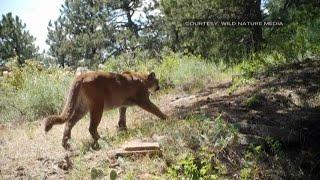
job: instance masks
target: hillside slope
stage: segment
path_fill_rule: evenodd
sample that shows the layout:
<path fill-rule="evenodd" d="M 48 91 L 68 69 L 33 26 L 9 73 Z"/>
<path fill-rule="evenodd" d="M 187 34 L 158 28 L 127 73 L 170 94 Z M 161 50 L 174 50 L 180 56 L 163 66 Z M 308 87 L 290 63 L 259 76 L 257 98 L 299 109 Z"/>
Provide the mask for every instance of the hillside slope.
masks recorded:
<path fill-rule="evenodd" d="M 44 133 L 41 121 L 19 125 L 11 124 L 0 125 L 0 179 L 13 179 L 28 178 L 37 179 L 78 178 L 87 179 L 92 177 L 93 169 L 101 169 L 102 176 L 107 176 L 114 168 L 120 178 L 157 179 L 155 178 L 167 179 L 172 176 L 200 176 L 204 165 L 199 165 L 197 159 L 201 159 L 203 151 L 213 153 L 208 162 L 211 168 L 210 178 L 229 178 L 233 179 L 250 178 L 288 179 L 293 178 L 319 178 L 320 167 L 318 151 L 320 147 L 320 126 L 318 122 L 320 115 L 320 59 L 308 59 L 303 61 L 268 70 L 266 73 L 257 75 L 256 81 L 238 88 L 234 92 L 230 90 L 233 84 L 232 80 L 218 84 L 209 84 L 200 91 L 193 93 L 182 92 L 178 90 L 156 96 L 155 101 L 171 118 L 164 122 L 137 108 L 131 108 L 128 113 L 128 132 L 124 133 L 117 132 L 116 128 L 118 113 L 114 111 L 105 113 L 98 130 L 103 137 L 99 141 L 101 150 L 91 150 L 90 145 L 91 139 L 88 130 L 88 118 L 79 122 L 72 131 L 72 144 L 74 151 L 70 153 L 63 150 L 60 143 L 64 126 L 57 126 L 48 134 Z M 124 142 L 133 139 L 140 139 L 144 141 L 158 141 L 162 147 L 163 156 L 155 157 L 125 158 L 110 159 L 106 152 L 120 146 Z M 188 172 L 186 162 L 197 168 L 194 172 Z M 187 158 L 190 154 L 194 156 L 191 161 Z M 216 146 L 211 145 L 219 143 L 224 145 Z M 233 132 L 234 126 L 239 130 Z M 118 164 L 113 167 L 112 163 Z"/>

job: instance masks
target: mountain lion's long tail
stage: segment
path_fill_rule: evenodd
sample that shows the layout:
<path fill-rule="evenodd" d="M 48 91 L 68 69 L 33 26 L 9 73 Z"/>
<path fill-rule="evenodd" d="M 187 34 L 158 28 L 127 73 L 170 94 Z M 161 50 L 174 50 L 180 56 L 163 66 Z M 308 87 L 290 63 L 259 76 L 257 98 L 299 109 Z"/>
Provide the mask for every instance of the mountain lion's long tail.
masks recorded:
<path fill-rule="evenodd" d="M 60 115 L 55 115 L 49 116 L 45 118 L 45 131 L 47 132 L 56 124 L 62 124 L 68 121 L 74 116 L 77 114 L 76 109 L 77 104 L 79 96 L 80 89 L 81 85 L 81 81 L 77 80 L 75 80 L 72 84 L 70 89 L 69 92 L 63 111 Z"/>

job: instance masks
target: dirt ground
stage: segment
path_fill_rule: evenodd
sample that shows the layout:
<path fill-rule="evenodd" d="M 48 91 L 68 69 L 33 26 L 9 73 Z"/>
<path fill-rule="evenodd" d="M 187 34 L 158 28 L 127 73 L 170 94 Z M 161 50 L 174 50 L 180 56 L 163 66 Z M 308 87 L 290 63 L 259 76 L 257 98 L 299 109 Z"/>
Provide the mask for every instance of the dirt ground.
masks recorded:
<path fill-rule="evenodd" d="M 211 84 L 200 91 L 195 93 L 177 92 L 160 96 L 156 100 L 157 104 L 168 114 L 172 117 L 182 119 L 191 114 L 205 114 L 213 119 L 221 114 L 222 118 L 229 123 L 243 123 L 246 127 L 238 129 L 240 133 L 254 135 L 258 137 L 269 136 L 277 137 L 287 133 L 287 139 L 282 139 L 285 153 L 289 163 L 302 170 L 306 177 L 313 178 L 320 178 L 320 157 L 318 151 L 320 147 L 320 125 L 318 121 L 320 116 L 320 59 L 315 59 L 299 62 L 270 70 L 257 76 L 257 81 L 243 86 L 230 94 L 231 80 L 217 84 Z M 65 160 L 66 152 L 61 145 L 63 126 L 56 126 L 49 133 L 45 135 L 41 120 L 32 123 L 19 125 L 13 124 L 6 124 L 0 125 L 0 179 L 64 179 L 68 173 L 61 165 Z M 105 113 L 98 130 L 102 137 L 113 136 L 117 133 L 116 126 L 119 114 L 115 111 Z M 72 132 L 72 144 L 78 144 L 91 139 L 88 130 L 88 119 L 87 117 L 75 126 Z M 131 108 L 128 117 L 128 127 L 133 128 L 141 123 L 140 118 L 144 117 L 156 119 L 151 115 L 137 108 Z M 95 151 L 86 155 L 89 162 L 96 165 L 105 155 L 105 151 Z M 285 163 L 282 171 L 286 171 Z"/>

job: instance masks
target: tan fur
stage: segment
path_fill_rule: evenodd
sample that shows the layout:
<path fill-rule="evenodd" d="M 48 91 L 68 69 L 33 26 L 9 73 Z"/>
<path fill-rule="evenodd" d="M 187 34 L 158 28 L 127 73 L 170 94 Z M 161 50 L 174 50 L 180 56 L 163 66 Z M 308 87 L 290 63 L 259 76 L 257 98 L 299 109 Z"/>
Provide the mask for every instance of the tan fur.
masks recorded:
<path fill-rule="evenodd" d="M 65 127 L 62 144 L 65 149 L 70 148 L 67 142 L 71 135 L 71 128 L 88 112 L 90 112 L 90 124 L 89 131 L 93 138 L 95 144 L 100 137 L 97 131 L 97 128 L 101 120 L 103 110 L 107 110 L 115 108 L 119 108 L 120 117 L 118 124 L 120 129 L 126 129 L 126 115 L 125 115 L 127 106 L 133 105 L 137 105 L 149 112 L 152 113 L 162 119 L 166 119 L 166 116 L 159 110 L 157 106 L 152 103 L 149 98 L 149 90 L 159 90 L 159 84 L 154 73 L 144 74 L 133 72 L 124 72 L 120 74 L 113 73 L 93 72 L 87 72 L 76 77 L 71 86 L 66 102 L 65 106 L 61 114 L 47 117 L 45 120 L 45 132 L 49 131 L 55 124 L 61 124 L 65 123 Z"/>

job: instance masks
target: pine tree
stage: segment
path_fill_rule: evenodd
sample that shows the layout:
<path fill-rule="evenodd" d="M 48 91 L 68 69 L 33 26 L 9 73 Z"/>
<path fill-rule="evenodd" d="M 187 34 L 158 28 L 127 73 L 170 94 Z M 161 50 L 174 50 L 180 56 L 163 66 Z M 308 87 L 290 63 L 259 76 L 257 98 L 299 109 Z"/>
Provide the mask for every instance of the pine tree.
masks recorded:
<path fill-rule="evenodd" d="M 61 66 L 68 65 L 75 66 L 80 65 L 93 66 L 103 62 L 111 56 L 116 56 L 122 53 L 134 53 L 142 49 L 149 51 L 151 55 L 159 54 L 162 44 L 163 34 L 159 33 L 162 25 L 161 18 L 156 17 L 153 12 L 160 4 L 149 0 L 147 4 L 137 0 L 127 0 L 123 1 L 117 0 L 112 1 L 96 0 L 66 0 L 60 11 L 60 17 L 53 23 L 50 22 L 48 26 L 48 36 L 47 43 L 50 47 L 49 54 L 55 58 Z"/>
<path fill-rule="evenodd" d="M 5 15 L 2 15 L 2 18 L 0 22 L 0 59 L 2 59 L 2 61 L 6 61 L 10 58 L 17 57 L 18 65 L 22 65 L 26 59 L 34 58 L 37 54 L 38 48 L 34 45 L 35 39 L 26 29 L 26 26 L 17 15 L 15 18 L 12 15 L 12 13 L 9 13 Z"/>
<path fill-rule="evenodd" d="M 98 63 L 102 58 L 104 45 L 106 42 L 104 37 L 105 25 L 105 14 L 103 10 L 103 1 L 91 0 L 66 0 L 65 3 L 60 10 L 60 16 L 52 25 L 51 21 L 48 26 L 48 31 L 49 31 L 46 43 L 50 46 L 49 54 L 56 58 L 61 66 L 67 65 L 76 66 L 80 64 L 82 65 L 91 66 Z"/>

